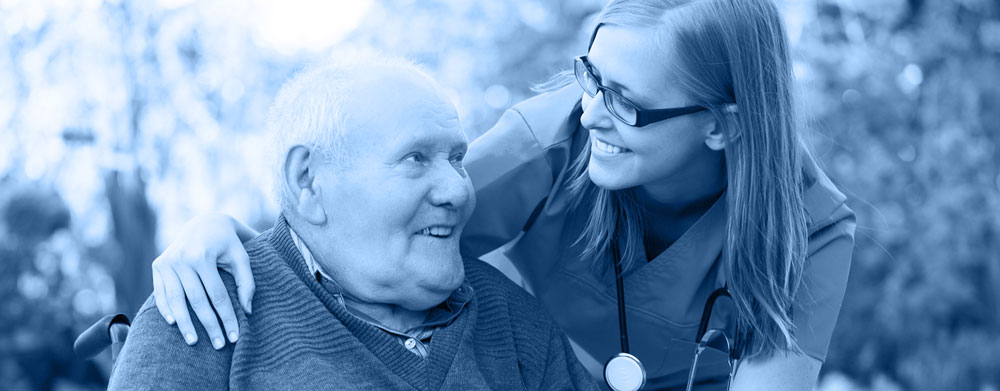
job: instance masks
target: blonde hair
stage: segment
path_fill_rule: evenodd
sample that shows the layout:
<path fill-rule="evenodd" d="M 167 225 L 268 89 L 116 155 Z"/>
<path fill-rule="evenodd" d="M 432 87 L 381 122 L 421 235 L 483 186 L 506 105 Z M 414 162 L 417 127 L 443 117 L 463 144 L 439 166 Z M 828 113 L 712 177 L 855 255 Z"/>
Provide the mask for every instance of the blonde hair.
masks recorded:
<path fill-rule="evenodd" d="M 727 184 L 726 199 L 728 212 L 723 256 L 727 285 L 737 307 L 741 346 L 736 347 L 742 356 L 768 356 L 780 350 L 801 352 L 795 340 L 792 308 L 795 295 L 801 283 L 808 238 L 806 218 L 802 195 L 803 186 L 802 151 L 798 133 L 799 124 L 793 97 L 793 82 L 786 33 L 777 7 L 769 0 L 614 0 L 604 8 L 597 20 L 598 25 L 650 28 L 656 41 L 673 37 L 676 56 L 663 63 L 678 76 L 678 87 L 692 99 L 692 104 L 706 107 L 730 140 L 725 150 Z M 606 270 L 610 253 L 612 235 L 616 235 L 625 270 L 646 255 L 642 249 L 643 211 L 631 190 L 611 191 L 599 188 L 589 180 L 587 169 L 589 151 L 584 150 L 572 164 L 568 186 L 578 208 L 590 207 L 590 215 L 580 239 L 585 244 L 583 256 Z M 733 103 L 738 107 L 737 115 L 728 111 Z"/>

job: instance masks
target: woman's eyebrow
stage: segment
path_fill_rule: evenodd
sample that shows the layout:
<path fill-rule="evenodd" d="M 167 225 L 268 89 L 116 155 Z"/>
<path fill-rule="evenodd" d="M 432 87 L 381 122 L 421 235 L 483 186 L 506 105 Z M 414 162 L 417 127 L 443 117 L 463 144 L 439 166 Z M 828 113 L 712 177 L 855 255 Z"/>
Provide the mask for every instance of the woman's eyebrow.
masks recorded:
<path fill-rule="evenodd" d="M 591 69 L 596 77 L 604 87 L 612 87 L 619 92 L 626 91 L 631 91 L 628 87 L 622 84 L 610 79 L 605 78 L 596 65 L 595 65 L 591 59 L 590 64 Z"/>

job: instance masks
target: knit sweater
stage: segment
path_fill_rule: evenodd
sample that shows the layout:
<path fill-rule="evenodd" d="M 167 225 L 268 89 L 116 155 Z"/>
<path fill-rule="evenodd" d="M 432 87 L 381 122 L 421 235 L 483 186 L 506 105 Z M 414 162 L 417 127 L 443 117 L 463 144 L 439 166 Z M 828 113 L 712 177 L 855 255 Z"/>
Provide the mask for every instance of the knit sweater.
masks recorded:
<path fill-rule="evenodd" d="M 386 333 L 352 315 L 311 276 L 290 235 L 286 220 L 280 216 L 274 227 L 246 244 L 256 285 L 253 315 L 247 315 L 236 305 L 240 331 L 239 340 L 216 352 L 202 326 L 196 325 L 199 341 L 193 348 L 186 345 L 178 331 L 160 318 L 151 296 L 139 311 L 112 374 L 109 390 L 200 389 L 292 390 L 337 389 L 450 390 L 538 390 L 599 389 L 577 360 L 564 334 L 537 301 L 493 268 L 479 260 L 465 259 L 466 281 L 474 290 L 467 309 L 449 325 L 436 331 L 431 340 L 430 354 L 425 360 L 409 352 Z M 233 302 L 237 302 L 233 277 L 223 272 L 223 278 Z"/>

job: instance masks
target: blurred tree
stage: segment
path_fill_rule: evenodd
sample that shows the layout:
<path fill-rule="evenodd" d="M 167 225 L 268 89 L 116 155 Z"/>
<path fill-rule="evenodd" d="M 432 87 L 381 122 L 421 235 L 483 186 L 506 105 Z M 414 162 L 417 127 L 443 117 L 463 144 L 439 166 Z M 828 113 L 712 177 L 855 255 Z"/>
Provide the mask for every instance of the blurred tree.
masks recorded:
<path fill-rule="evenodd" d="M 462 123 L 469 137 L 474 138 L 486 131 L 508 107 L 533 95 L 531 87 L 572 66 L 571 59 L 585 52 L 590 25 L 588 19 L 603 6 L 603 1 L 556 0 L 546 1 L 469 2 L 458 0 L 423 2 L 400 0 L 386 0 L 375 3 L 361 26 L 345 41 L 355 45 L 371 46 L 393 53 L 405 54 L 427 66 L 435 78 L 450 91 L 453 102 L 458 106 Z"/>
<path fill-rule="evenodd" d="M 113 225 L 115 242 L 120 246 L 123 259 L 128 260 L 115 270 L 114 279 L 119 299 L 119 310 L 132 315 L 139 309 L 152 289 L 151 262 L 159 252 L 155 244 L 156 234 L 156 220 L 154 211 L 150 208 L 146 196 L 144 182 L 136 171 L 130 173 L 116 172 L 107 172 L 105 182 Z"/>
<path fill-rule="evenodd" d="M 820 131 L 816 143 L 833 176 L 852 194 L 851 204 L 858 212 L 858 236 L 849 289 L 825 371 L 846 371 L 851 377 L 869 381 L 885 375 L 911 389 L 971 389 L 1000 384 L 1000 313 L 997 306 L 1000 301 L 1000 169 L 1000 136 L 996 128 L 1000 98 L 1000 48 L 997 44 L 1000 3 L 989 1 L 873 1 L 864 3 L 826 0 L 818 2 L 814 16 L 819 28 L 805 30 L 797 46 L 803 62 L 797 66 Z"/>
<path fill-rule="evenodd" d="M 243 119 L 258 120 L 262 116 L 244 116 L 242 111 L 255 109 L 254 101 L 234 103 L 248 89 L 262 106 L 265 94 L 228 80 L 241 74 L 218 69 L 221 56 L 244 70 L 267 71 L 267 63 L 254 56 L 225 57 L 233 51 L 215 34 L 198 35 L 199 30 L 220 29 L 203 9 L 191 7 L 175 14 L 163 13 L 156 4 L 137 2 L 51 4 L 29 3 L 1 5 L 2 42 L 11 72 L 0 72 L 0 82 L 11 82 L 14 96 L 0 96 L 0 138 L 13 141 L 0 157 L 4 183 L 0 190 L 0 244 L 1 278 L 8 280 L 0 313 L 0 381 L 6 389 L 57 389 L 62 385 L 77 383 L 102 387 L 106 373 L 74 357 L 71 348 L 74 337 L 99 316 L 114 311 L 132 315 L 151 292 L 150 263 L 157 253 L 157 218 L 150 199 L 174 221 L 187 219 L 191 214 L 177 216 L 177 205 L 191 205 L 191 198 L 214 206 L 228 194 L 243 194 L 260 209 L 266 198 L 260 191 L 231 191 L 233 185 L 240 189 L 254 188 L 253 172 L 242 170 L 244 157 L 233 158 L 233 150 L 255 140 L 235 142 L 219 134 L 222 127 L 244 131 Z M 202 194 L 222 194 L 214 199 L 198 199 L 199 194 L 161 194 L 165 181 L 176 190 L 199 184 Z M 199 157 L 194 163 L 179 161 L 174 139 L 187 137 L 185 155 Z M 196 83 L 209 73 L 230 83 L 203 88 Z M 261 88 L 275 89 L 276 81 L 259 76 Z M 201 58 L 205 49 L 219 53 L 207 61 Z M 189 173 L 211 173 L 199 183 Z M 249 36 L 243 32 L 243 49 L 252 47 Z"/>
<path fill-rule="evenodd" d="M 97 292 L 103 283 L 111 283 L 111 278 L 91 265 L 80 265 L 80 248 L 70 232 L 70 212 L 62 197 L 50 185 L 22 181 L 6 176 L 0 183 L 0 243 L 0 297 L 5 298 L 0 305 L 0 374 L 5 389 L 51 389 L 58 379 L 68 377 L 85 384 L 90 383 L 96 387 L 102 384 L 101 374 L 94 365 L 76 360 L 65 342 L 74 340 L 77 325 L 100 311 L 110 309 L 112 297 L 104 296 L 104 306 Z"/>

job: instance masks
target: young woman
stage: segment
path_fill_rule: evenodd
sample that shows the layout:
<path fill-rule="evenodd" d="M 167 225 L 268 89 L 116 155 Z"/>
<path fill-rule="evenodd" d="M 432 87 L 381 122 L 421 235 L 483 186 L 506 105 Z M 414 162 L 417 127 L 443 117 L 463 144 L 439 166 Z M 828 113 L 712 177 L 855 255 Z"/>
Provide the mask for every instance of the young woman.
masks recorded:
<path fill-rule="evenodd" d="M 623 350 L 618 291 L 627 299 L 624 311 L 632 352 L 645 369 L 647 388 L 684 387 L 702 328 L 721 328 L 733 344 L 733 356 L 743 358 L 730 387 L 734 390 L 811 390 L 824 360 L 845 290 L 853 246 L 854 216 L 843 195 L 818 168 L 800 141 L 787 40 L 780 14 L 771 0 L 614 0 L 600 13 L 588 54 L 574 60 L 575 83 L 529 99 L 508 110 L 492 129 L 471 144 L 465 163 L 477 191 L 478 206 L 462 237 L 464 256 L 479 256 L 510 242 L 506 255 L 577 346 L 579 358 L 600 376 L 600 363 Z M 162 315 L 186 333 L 193 330 L 184 294 L 211 337 L 223 336 L 211 304 L 232 341 L 238 337 L 234 311 L 215 267 L 230 271 L 238 282 L 242 308 L 250 313 L 253 282 L 241 243 L 257 234 L 226 216 L 208 215 L 191 222 L 191 230 L 154 262 L 155 296 Z M 696 389 L 725 387 L 730 370 L 726 355 L 711 349 L 698 362 Z M 728 293 L 731 305 L 712 311 L 707 303 Z M 616 286 L 615 259 L 620 259 L 621 287 Z"/>

